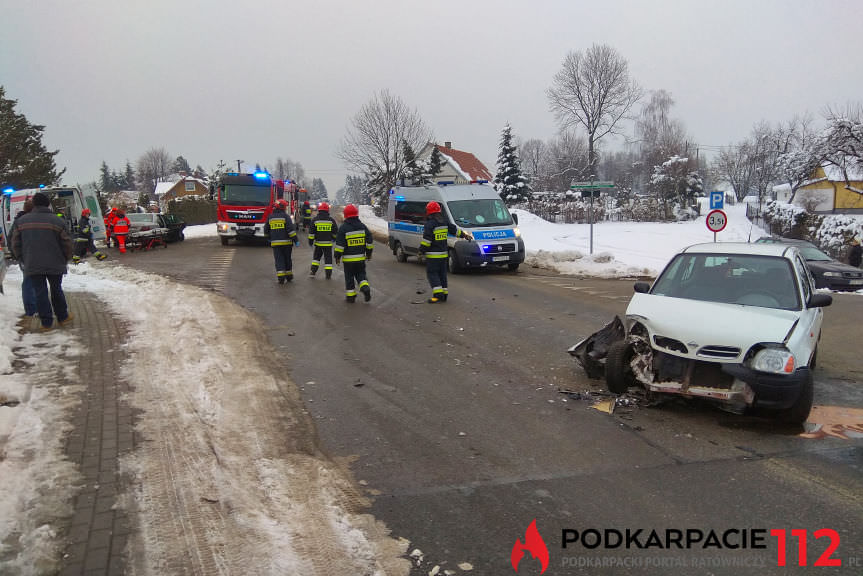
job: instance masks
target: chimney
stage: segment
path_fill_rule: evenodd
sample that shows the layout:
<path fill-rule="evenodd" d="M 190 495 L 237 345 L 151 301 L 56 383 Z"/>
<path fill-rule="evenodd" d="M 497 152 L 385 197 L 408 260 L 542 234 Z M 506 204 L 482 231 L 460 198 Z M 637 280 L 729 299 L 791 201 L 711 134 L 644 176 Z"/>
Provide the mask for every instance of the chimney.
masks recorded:
<path fill-rule="evenodd" d="M 452 143 L 449 141 L 445 141 L 444 146 L 445 147 L 451 149 L 452 147 Z"/>

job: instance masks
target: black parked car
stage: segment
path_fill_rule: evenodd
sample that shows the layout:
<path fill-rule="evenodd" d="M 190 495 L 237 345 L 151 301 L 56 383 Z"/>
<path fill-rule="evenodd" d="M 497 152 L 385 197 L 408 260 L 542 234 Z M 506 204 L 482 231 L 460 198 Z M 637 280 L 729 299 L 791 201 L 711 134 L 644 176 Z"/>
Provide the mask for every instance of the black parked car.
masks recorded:
<path fill-rule="evenodd" d="M 813 244 L 804 240 L 775 237 L 762 237 L 755 241 L 759 243 L 784 243 L 796 246 L 804 257 L 815 279 L 816 288 L 826 288 L 839 291 L 854 291 L 863 289 L 863 270 L 838 261 L 829 256 Z"/>
<path fill-rule="evenodd" d="M 182 218 L 175 214 L 151 213 L 128 213 L 127 216 L 130 221 L 130 232 L 145 232 L 157 229 L 162 229 L 165 236 L 165 241 L 170 242 L 185 240 L 183 231 L 186 225 Z"/>

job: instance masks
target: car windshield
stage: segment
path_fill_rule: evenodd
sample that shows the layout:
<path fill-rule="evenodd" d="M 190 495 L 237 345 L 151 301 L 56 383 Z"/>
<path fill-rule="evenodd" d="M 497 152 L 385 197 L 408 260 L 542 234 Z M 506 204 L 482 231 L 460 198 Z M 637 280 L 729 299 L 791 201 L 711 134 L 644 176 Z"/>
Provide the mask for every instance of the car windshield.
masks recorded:
<path fill-rule="evenodd" d="M 155 215 L 147 213 L 131 213 L 126 215 L 131 222 L 144 223 L 151 223 L 155 221 Z"/>
<path fill-rule="evenodd" d="M 501 199 L 474 199 L 470 200 L 448 201 L 447 205 L 455 223 L 463 227 L 480 227 L 507 226 L 512 224 L 512 219 L 508 210 Z"/>
<path fill-rule="evenodd" d="M 814 246 L 809 244 L 802 244 L 796 244 L 804 258 L 808 261 L 832 261 L 831 257 Z"/>
<path fill-rule="evenodd" d="M 694 254 L 683 253 L 676 256 L 664 270 L 651 289 L 651 294 L 694 300 L 792 310 L 800 308 L 799 290 L 791 264 L 786 258 L 760 255 Z"/>
<path fill-rule="evenodd" d="M 245 206 L 267 206 L 271 204 L 271 189 L 269 185 L 264 186 L 244 185 L 226 184 L 220 191 L 219 198 L 222 205 Z"/>

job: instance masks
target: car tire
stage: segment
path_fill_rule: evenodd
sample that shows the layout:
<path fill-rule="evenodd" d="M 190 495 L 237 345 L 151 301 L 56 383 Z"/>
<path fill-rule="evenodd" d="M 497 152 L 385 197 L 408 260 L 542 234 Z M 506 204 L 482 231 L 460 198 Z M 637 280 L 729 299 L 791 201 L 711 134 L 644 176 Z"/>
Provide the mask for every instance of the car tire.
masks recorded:
<path fill-rule="evenodd" d="M 185 240 L 185 236 L 183 232 L 180 232 L 179 237 L 179 241 L 181 241 L 181 242 Z"/>
<path fill-rule="evenodd" d="M 608 349 L 605 366 L 605 370 L 606 384 L 609 391 L 617 394 L 621 394 L 627 392 L 628 388 L 637 384 L 636 380 L 631 367 L 631 362 L 633 355 L 633 347 L 627 340 L 621 340 L 611 344 Z"/>
<path fill-rule="evenodd" d="M 792 424 L 801 425 L 806 422 L 812 407 L 814 398 L 814 384 L 811 368 L 808 373 L 808 377 L 804 384 L 803 388 L 792 406 L 784 410 L 779 411 L 777 415 L 780 421 Z"/>
<path fill-rule="evenodd" d="M 513 271 L 514 272 L 518 270 L 519 266 L 520 263 L 509 263 L 507 266 L 509 271 Z"/>
<path fill-rule="evenodd" d="M 228 237 L 222 236 L 220 238 L 222 246 L 227 246 L 229 241 Z"/>
<path fill-rule="evenodd" d="M 454 250 L 450 248 L 449 253 L 448 264 L 448 271 L 453 274 L 460 274 L 463 272 L 463 268 L 459 263 Z"/>
<path fill-rule="evenodd" d="M 403 246 L 400 242 L 396 242 L 395 249 L 394 251 L 396 256 L 397 261 L 402 263 L 407 262 L 408 256 L 404 250 Z"/>

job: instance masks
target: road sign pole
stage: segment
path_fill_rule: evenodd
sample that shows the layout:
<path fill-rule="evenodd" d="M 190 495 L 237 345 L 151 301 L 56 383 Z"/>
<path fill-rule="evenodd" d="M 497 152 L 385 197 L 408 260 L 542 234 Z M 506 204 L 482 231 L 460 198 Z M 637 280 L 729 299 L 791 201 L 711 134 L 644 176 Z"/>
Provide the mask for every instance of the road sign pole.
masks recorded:
<path fill-rule="evenodd" d="M 594 195 L 592 190 L 591 190 L 589 210 L 590 235 L 590 250 L 589 254 L 592 255 L 593 253 L 593 197 Z"/>

